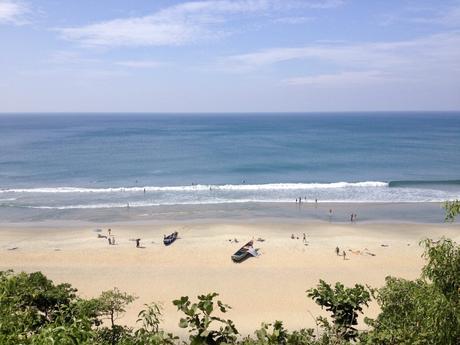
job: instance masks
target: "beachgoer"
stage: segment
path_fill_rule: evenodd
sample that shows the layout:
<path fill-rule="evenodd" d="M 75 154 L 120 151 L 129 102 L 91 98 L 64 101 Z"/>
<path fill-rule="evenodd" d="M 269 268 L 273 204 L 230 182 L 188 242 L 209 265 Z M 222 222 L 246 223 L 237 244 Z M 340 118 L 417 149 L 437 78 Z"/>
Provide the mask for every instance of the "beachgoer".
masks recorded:
<path fill-rule="evenodd" d="M 331 222 L 332 218 L 332 209 L 329 209 L 329 222 Z"/>
<path fill-rule="evenodd" d="M 109 237 L 111 234 L 111 229 L 109 227 L 108 232 Z"/>
<path fill-rule="evenodd" d="M 317 207 L 318 201 L 315 197 L 315 209 Z"/>
<path fill-rule="evenodd" d="M 297 203 L 298 201 L 296 197 L 295 201 L 297 205 Z"/>
<path fill-rule="evenodd" d="M 353 222 L 354 218 L 354 214 L 351 214 L 350 221 L 351 222 Z"/>
<path fill-rule="evenodd" d="M 291 234 L 291 239 L 295 239 L 295 238 L 294 234 Z"/>
<path fill-rule="evenodd" d="M 357 219 L 357 215 L 355 213 L 353 216 L 353 220 L 355 223 Z"/>
<path fill-rule="evenodd" d="M 146 188 L 144 188 L 143 191 L 144 195 L 146 192 Z"/>
<path fill-rule="evenodd" d="M 139 248 L 140 246 L 140 239 L 136 239 L 136 248 Z"/>
<path fill-rule="evenodd" d="M 338 246 L 337 246 L 335 250 L 336 251 L 336 255 L 339 256 L 339 254 L 340 250 Z"/>
<path fill-rule="evenodd" d="M 112 235 L 112 245 L 115 245 L 115 236 Z"/>
<path fill-rule="evenodd" d="M 299 205 L 301 203 L 301 199 L 303 198 L 299 197 Z"/>
<path fill-rule="evenodd" d="M 343 259 L 346 260 L 346 253 L 347 252 L 343 251 Z"/>
<path fill-rule="evenodd" d="M 306 235 L 307 234 L 303 233 L 303 242 L 306 243 Z"/>
<path fill-rule="evenodd" d="M 110 237 L 108 237 L 108 241 L 109 245 L 112 245 L 112 242 Z"/>

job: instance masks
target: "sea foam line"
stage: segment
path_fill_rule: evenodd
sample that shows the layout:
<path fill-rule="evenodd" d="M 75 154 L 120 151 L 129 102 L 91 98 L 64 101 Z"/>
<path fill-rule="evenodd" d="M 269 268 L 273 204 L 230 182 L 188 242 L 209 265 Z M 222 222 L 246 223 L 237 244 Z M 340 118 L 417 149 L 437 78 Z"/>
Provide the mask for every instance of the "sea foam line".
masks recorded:
<path fill-rule="evenodd" d="M 220 185 L 205 185 L 201 184 L 186 186 L 155 186 L 133 187 L 90 188 L 78 187 L 53 187 L 37 188 L 15 189 L 6 189 L 0 190 L 0 193 L 108 193 L 131 192 L 162 192 L 187 192 L 215 190 L 230 191 L 243 191 L 298 190 L 331 189 L 357 187 L 388 187 L 388 182 L 372 181 L 365 181 L 363 182 L 344 182 L 322 183 L 281 183 L 259 184 L 242 184 L 234 185 L 230 184 Z"/>

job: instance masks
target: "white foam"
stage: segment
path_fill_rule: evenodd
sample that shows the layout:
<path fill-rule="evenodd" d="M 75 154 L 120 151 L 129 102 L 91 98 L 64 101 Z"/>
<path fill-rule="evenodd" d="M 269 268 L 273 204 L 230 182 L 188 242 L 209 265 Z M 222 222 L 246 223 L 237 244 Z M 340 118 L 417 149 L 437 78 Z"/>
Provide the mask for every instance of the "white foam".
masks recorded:
<path fill-rule="evenodd" d="M 372 181 L 366 181 L 364 182 L 344 182 L 322 183 L 281 183 L 259 184 L 242 184 L 234 185 L 230 184 L 222 185 L 208 185 L 172 186 L 155 186 L 133 187 L 88 188 L 80 187 L 48 187 L 38 188 L 16 189 L 6 189 L 0 190 L 0 193 L 113 193 L 136 192 L 157 192 L 185 192 L 217 190 L 228 191 L 254 191 L 287 190 L 302 190 L 329 189 L 359 187 L 388 187 L 388 182 Z"/>

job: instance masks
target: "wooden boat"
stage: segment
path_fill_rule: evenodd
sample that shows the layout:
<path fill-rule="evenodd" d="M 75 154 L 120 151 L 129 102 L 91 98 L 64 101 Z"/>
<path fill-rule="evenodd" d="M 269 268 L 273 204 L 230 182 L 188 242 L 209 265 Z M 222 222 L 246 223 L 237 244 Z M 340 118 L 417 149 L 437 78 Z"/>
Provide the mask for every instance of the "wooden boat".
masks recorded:
<path fill-rule="evenodd" d="M 171 244 L 177 239 L 178 233 L 179 232 L 173 232 L 172 234 L 168 235 L 169 236 L 164 235 L 164 239 L 163 241 L 165 246 L 167 246 Z"/>
<path fill-rule="evenodd" d="M 232 260 L 235 262 L 241 262 L 248 258 L 248 257 L 253 256 L 256 251 L 253 247 L 253 241 L 251 240 L 243 246 L 236 252 L 231 256 Z"/>

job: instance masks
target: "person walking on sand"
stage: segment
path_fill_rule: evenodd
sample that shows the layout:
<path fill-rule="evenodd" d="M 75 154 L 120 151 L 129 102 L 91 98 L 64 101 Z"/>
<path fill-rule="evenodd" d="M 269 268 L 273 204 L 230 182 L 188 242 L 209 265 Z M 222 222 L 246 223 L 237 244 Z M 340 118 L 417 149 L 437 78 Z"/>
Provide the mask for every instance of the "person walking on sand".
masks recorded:
<path fill-rule="evenodd" d="M 343 260 L 346 260 L 346 253 L 347 252 L 343 251 Z"/>
<path fill-rule="evenodd" d="M 350 222 L 353 222 L 354 220 L 354 214 L 352 213 L 350 217 Z"/>
<path fill-rule="evenodd" d="M 135 240 L 136 242 L 136 248 L 140 248 L 140 238 L 139 238 Z"/>
<path fill-rule="evenodd" d="M 108 231 L 108 235 L 111 236 L 111 229 L 109 227 Z"/>
<path fill-rule="evenodd" d="M 339 256 L 339 254 L 340 250 L 338 246 L 337 246 L 335 250 L 336 251 L 336 255 Z"/>
<path fill-rule="evenodd" d="M 303 243 L 306 243 L 307 242 L 306 238 L 306 234 L 304 232 L 303 235 Z"/>
<path fill-rule="evenodd" d="M 331 222 L 332 218 L 332 209 L 329 209 L 329 222 Z"/>

